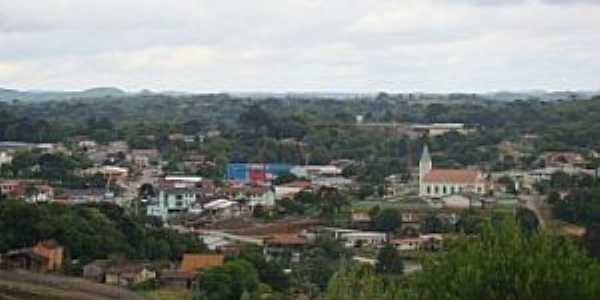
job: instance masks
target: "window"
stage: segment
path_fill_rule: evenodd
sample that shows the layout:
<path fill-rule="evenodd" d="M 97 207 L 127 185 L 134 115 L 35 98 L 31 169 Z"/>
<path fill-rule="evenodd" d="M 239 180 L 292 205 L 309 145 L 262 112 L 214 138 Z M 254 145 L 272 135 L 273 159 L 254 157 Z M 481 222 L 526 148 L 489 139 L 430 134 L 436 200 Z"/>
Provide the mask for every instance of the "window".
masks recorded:
<path fill-rule="evenodd" d="M 429 184 L 426 189 L 427 190 L 427 194 L 431 194 L 431 187 Z"/>
<path fill-rule="evenodd" d="M 435 194 L 438 194 L 439 192 L 439 186 L 435 186 L 434 188 Z"/>
<path fill-rule="evenodd" d="M 454 193 L 452 194 L 456 193 L 456 188 L 457 187 L 453 186 L 451 188 L 451 193 Z"/>
<path fill-rule="evenodd" d="M 443 194 L 447 194 L 447 187 L 445 186 L 443 186 Z"/>
<path fill-rule="evenodd" d="M 176 196 L 176 200 L 182 200 L 183 199 L 183 195 L 179 194 L 177 195 Z"/>

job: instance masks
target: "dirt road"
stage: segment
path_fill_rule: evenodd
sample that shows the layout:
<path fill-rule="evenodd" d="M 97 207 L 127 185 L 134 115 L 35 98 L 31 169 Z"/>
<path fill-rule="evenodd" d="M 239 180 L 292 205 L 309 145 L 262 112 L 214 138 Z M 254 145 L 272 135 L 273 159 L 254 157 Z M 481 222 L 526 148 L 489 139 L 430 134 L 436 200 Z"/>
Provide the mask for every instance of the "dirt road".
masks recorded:
<path fill-rule="evenodd" d="M 111 300 L 115 299 L 132 300 L 141 300 L 142 298 L 134 292 L 121 288 L 93 283 L 82 279 L 66 277 L 55 275 L 37 274 L 24 271 L 0 271 L 0 300 L 60 300 L 64 299 L 69 300 Z"/>

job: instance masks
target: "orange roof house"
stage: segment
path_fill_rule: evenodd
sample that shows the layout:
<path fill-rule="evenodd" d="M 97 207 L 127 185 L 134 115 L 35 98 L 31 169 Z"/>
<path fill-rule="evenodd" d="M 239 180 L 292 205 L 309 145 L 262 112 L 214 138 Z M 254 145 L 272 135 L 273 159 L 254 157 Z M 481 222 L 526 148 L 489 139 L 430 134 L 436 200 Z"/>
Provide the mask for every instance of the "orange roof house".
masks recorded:
<path fill-rule="evenodd" d="M 194 272 L 200 270 L 206 269 L 223 265 L 224 261 L 224 255 L 197 254 L 184 254 L 179 271 L 180 272 Z"/>

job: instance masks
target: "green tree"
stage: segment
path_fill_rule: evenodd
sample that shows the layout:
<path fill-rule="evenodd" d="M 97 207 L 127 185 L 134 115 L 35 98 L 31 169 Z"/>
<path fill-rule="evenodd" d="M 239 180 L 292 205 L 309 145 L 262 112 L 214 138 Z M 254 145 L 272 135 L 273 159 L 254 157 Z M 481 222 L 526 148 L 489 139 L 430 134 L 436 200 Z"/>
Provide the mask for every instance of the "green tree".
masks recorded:
<path fill-rule="evenodd" d="M 404 269 L 404 265 L 398 251 L 395 247 L 388 243 L 381 249 L 379 251 L 377 258 L 376 270 L 378 273 L 391 274 L 402 274 Z"/>
<path fill-rule="evenodd" d="M 393 278 L 387 278 L 380 275 L 376 274 L 372 267 L 364 265 L 344 265 L 330 280 L 326 291 L 323 298 L 325 300 L 369 300 L 373 299 L 384 300 L 394 300 L 407 299 L 406 294 L 401 288 L 401 284 Z"/>
<path fill-rule="evenodd" d="M 247 261 L 241 259 L 237 259 L 232 261 L 229 261 L 222 266 L 210 269 L 203 272 L 199 279 L 198 286 L 194 293 L 196 299 L 219 300 L 238 300 L 245 292 L 250 293 L 255 291 L 259 283 L 258 274 L 255 268 Z"/>
<path fill-rule="evenodd" d="M 402 223 L 401 216 L 398 210 L 391 208 L 384 208 L 380 213 L 375 216 L 374 222 L 374 226 L 376 230 L 387 232 L 394 232 L 400 227 Z"/>
<path fill-rule="evenodd" d="M 543 299 L 595 299 L 600 291 L 600 266 L 596 261 L 588 257 L 572 242 L 543 232 L 529 236 L 524 234 L 517 223 L 512 218 L 506 218 L 496 226 L 489 224 L 485 226 L 478 238 L 460 240 L 451 246 L 446 254 L 429 258 L 424 261 L 423 272 L 417 275 L 414 292 L 421 299 Z"/>

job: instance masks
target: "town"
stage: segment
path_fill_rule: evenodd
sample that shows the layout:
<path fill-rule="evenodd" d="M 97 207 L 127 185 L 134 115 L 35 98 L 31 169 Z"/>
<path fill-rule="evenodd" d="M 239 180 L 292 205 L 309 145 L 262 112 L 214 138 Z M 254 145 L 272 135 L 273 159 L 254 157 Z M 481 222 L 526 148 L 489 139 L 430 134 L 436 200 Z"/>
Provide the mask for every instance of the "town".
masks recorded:
<path fill-rule="evenodd" d="M 0 279 L 51 277 L 65 287 L 77 282 L 83 291 L 98 289 L 106 297 L 124 292 L 136 299 L 145 293 L 171 293 L 221 298 L 223 291 L 210 280 L 213 272 L 224 272 L 243 260 L 268 290 L 255 292 L 294 299 L 317 297 L 325 292 L 330 277 L 345 260 L 371 267 L 384 273 L 411 275 L 423 272 L 423 258 L 438 255 L 464 236 L 478 235 L 485 223 L 514 215 L 528 231 L 548 230 L 578 240 L 591 238 L 568 203 L 576 204 L 574 187 L 595 186 L 600 157 L 593 149 L 566 147 L 556 150 L 539 149 L 543 136 L 530 132 L 483 144 L 491 153 L 477 160 L 451 153 L 453 144 L 481 138 L 493 130 L 479 123 L 416 123 L 386 122 L 362 115 L 327 123 L 305 123 L 301 139 L 287 126 L 280 129 L 268 128 L 275 116 L 263 109 L 260 100 L 239 115 L 240 129 L 200 128 L 197 132 L 173 130 L 160 136 L 150 134 L 119 139 L 93 137 L 99 126 L 116 127 L 109 119 L 87 119 L 89 135 L 66 136 L 62 142 L 0 141 L 0 173 L 2 246 Z M 373 159 L 356 153 L 346 156 L 328 152 L 316 160 L 310 142 L 311 130 L 369 136 L 373 142 L 388 146 Z M 274 133 L 275 144 L 248 153 L 237 153 L 230 147 L 240 133 L 259 140 Z M 10 137 L 10 128 L 24 121 L 14 118 L 15 125 L 6 123 L 4 137 Z M 232 160 L 236 156 L 254 156 L 258 150 L 262 159 Z M 14 218 L 36 216 L 23 224 Z M 464 104 L 443 104 L 450 111 Z M 251 292 L 253 287 L 239 287 L 240 292 Z M 15 232 L 29 232 L 25 235 L 14 236 Z M 378 159 L 388 159 L 382 166 Z M 596 106 L 597 98 L 588 103 Z"/>
<path fill-rule="evenodd" d="M 36 1 L 0 0 L 0 300 L 530 300 L 600 300 L 600 76 L 600 0 L 414 0 L 394 1 L 302 0 L 220 1 L 198 0 L 52 0 Z"/>

